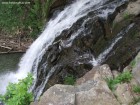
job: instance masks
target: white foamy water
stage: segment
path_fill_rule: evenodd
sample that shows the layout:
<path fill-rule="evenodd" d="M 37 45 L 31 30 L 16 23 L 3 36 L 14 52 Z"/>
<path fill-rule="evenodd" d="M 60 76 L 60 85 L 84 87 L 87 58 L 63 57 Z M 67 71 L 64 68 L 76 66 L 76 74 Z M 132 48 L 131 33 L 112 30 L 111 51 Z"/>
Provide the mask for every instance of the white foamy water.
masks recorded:
<path fill-rule="evenodd" d="M 11 72 L 8 73 L 4 74 L 1 74 L 0 77 L 0 94 L 4 94 L 6 91 L 6 87 L 9 83 L 10 82 L 17 82 L 17 79 L 15 73 Z"/>

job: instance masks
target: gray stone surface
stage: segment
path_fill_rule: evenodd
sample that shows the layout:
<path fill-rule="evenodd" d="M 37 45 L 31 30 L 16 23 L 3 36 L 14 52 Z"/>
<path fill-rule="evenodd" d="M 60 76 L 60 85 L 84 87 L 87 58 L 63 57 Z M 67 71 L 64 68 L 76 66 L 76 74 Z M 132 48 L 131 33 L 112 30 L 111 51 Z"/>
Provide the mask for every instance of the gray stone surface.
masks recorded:
<path fill-rule="evenodd" d="M 135 65 L 132 70 L 133 76 L 139 83 L 140 85 L 140 51 L 137 56 L 136 56 L 134 60 L 135 64 Z"/>
<path fill-rule="evenodd" d="M 124 84 L 118 84 L 116 90 L 114 92 L 119 102 L 123 105 L 129 105 L 133 102 L 134 98 L 132 93 L 131 90 L 130 85 L 126 83 L 122 83 Z"/>

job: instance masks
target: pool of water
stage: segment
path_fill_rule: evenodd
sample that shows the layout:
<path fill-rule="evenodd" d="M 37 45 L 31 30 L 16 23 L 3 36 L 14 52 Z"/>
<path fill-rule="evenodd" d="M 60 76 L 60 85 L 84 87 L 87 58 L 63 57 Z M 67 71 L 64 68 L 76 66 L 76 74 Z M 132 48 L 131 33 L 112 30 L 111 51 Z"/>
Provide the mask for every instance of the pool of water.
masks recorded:
<path fill-rule="evenodd" d="M 16 53 L 12 54 L 0 54 L 0 94 L 4 94 L 6 91 L 6 87 L 8 86 L 9 82 L 16 82 L 14 81 L 15 75 L 15 73 L 18 69 L 18 64 L 20 60 L 21 56 L 22 58 L 23 53 Z"/>
<path fill-rule="evenodd" d="M 15 53 L 11 54 L 0 54 L 0 74 L 4 74 L 3 73 L 14 71 L 13 72 L 17 70 L 18 65 L 19 61 L 23 54 L 24 53 Z"/>

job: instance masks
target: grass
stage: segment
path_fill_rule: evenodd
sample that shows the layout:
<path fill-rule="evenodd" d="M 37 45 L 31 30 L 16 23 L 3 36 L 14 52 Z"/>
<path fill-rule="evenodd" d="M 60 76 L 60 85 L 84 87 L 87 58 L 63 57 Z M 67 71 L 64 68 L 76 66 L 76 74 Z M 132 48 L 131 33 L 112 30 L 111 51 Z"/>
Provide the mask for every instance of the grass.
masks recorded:
<path fill-rule="evenodd" d="M 68 75 L 68 76 L 64 78 L 64 84 L 69 85 L 74 85 L 76 80 L 73 75 Z"/>
<path fill-rule="evenodd" d="M 109 87 L 112 91 L 114 90 L 116 85 L 120 83 L 130 82 L 131 78 L 132 80 L 132 75 L 129 71 L 125 71 L 127 72 L 124 72 L 116 77 L 117 78 L 112 79 L 114 78 L 107 78 L 106 80 Z"/>

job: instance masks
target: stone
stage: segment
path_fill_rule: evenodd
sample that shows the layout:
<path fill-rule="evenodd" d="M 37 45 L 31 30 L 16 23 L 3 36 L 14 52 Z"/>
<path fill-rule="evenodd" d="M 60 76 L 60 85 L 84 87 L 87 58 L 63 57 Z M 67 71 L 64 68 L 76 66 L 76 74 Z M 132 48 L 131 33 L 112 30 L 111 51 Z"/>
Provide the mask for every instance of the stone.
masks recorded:
<path fill-rule="evenodd" d="M 74 104 L 75 102 L 75 91 L 74 86 L 60 85 L 58 84 L 48 89 L 43 95 L 44 96 L 41 96 L 40 100 L 37 105 L 76 105 Z"/>
<path fill-rule="evenodd" d="M 38 105 L 38 102 L 31 102 L 30 105 Z"/>
<path fill-rule="evenodd" d="M 127 72 L 127 71 L 131 72 L 132 71 L 132 67 L 129 65 L 130 66 L 126 66 L 123 70 L 123 72 Z"/>
<path fill-rule="evenodd" d="M 132 103 L 134 99 L 133 95 L 132 94 L 130 89 L 130 85 L 126 83 L 122 83 L 124 84 L 117 84 L 116 89 L 114 92 L 119 102 L 123 105 L 128 105 Z"/>
<path fill-rule="evenodd" d="M 136 0 L 135 2 L 130 2 L 125 10 L 119 13 L 116 17 L 115 21 L 113 22 L 119 22 L 123 20 L 125 15 L 132 15 L 136 16 L 140 14 L 140 0 Z"/>
<path fill-rule="evenodd" d="M 136 57 L 135 56 L 134 62 L 135 60 L 135 65 L 132 70 L 133 77 L 139 82 L 140 85 L 140 51 Z"/>
<path fill-rule="evenodd" d="M 76 84 L 79 85 L 86 82 L 86 81 L 91 80 L 96 77 L 102 76 L 101 77 L 102 79 L 111 78 L 113 78 L 110 68 L 106 63 L 105 65 L 93 67 L 93 69 L 88 72 L 81 78 L 77 79 Z"/>
<path fill-rule="evenodd" d="M 116 77 L 121 73 L 116 70 L 112 70 L 113 79 L 114 78 Z"/>
<path fill-rule="evenodd" d="M 139 102 L 134 105 L 140 105 L 140 102 Z"/>
<path fill-rule="evenodd" d="M 93 80 L 95 81 L 89 81 L 77 87 L 79 90 L 76 94 L 76 104 L 74 105 L 113 105 L 111 104 L 116 105 L 120 105 L 119 103 L 111 91 L 108 87 L 106 82 L 102 79 L 103 80 L 100 80 L 96 78 L 96 79 Z"/>

